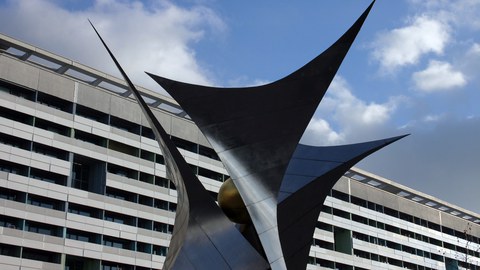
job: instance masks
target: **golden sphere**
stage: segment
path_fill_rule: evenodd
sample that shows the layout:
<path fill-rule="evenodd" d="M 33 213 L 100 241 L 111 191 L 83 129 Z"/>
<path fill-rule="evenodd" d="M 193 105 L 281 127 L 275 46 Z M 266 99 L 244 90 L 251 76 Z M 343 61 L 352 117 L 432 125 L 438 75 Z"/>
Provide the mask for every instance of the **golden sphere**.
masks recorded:
<path fill-rule="evenodd" d="M 230 178 L 224 182 L 220 188 L 217 198 L 218 203 L 220 207 L 228 218 L 233 222 L 240 224 L 245 224 L 250 223 L 250 217 L 248 213 L 247 209 L 232 179 Z"/>

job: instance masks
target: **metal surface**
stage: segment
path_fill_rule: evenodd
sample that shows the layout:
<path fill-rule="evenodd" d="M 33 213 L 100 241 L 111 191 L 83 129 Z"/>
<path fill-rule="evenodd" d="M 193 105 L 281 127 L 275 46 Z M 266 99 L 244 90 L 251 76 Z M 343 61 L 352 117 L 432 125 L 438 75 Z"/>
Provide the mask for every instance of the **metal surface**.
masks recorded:
<path fill-rule="evenodd" d="M 220 157 L 244 200 L 269 262 L 273 269 L 286 269 L 287 265 L 282 250 L 277 217 L 277 198 L 288 163 L 306 127 L 373 5 L 373 2 L 347 32 L 328 49 L 303 67 L 282 79 L 264 86 L 225 89 L 188 84 L 149 74 L 159 84 L 177 101 L 202 131 Z"/>
<path fill-rule="evenodd" d="M 164 267 L 166 269 L 268 269 L 269 267 L 267 263 L 241 234 L 232 222 L 227 219 L 189 167 L 167 134 L 144 101 L 135 87 L 94 27 L 97 34 L 140 104 L 143 112 L 155 134 L 156 139 L 163 153 L 167 170 L 167 177 L 174 182 L 178 192 L 178 201 L 173 233 Z"/>
<path fill-rule="evenodd" d="M 298 145 L 289 164 L 279 192 L 277 209 L 279 233 L 283 253 L 288 269 L 305 269 L 316 223 L 325 199 L 339 178 L 351 167 L 365 157 L 391 143 L 404 137 L 400 136 L 394 138 L 349 145 L 325 147 L 318 147 L 303 145 Z"/>
<path fill-rule="evenodd" d="M 156 81 L 175 99 L 195 122 L 219 155 L 235 185 L 224 187 L 225 207 L 233 213 L 232 220 L 239 218 L 242 198 L 254 228 L 243 224 L 243 233 L 250 240 L 249 244 L 223 214 L 195 176 L 109 50 L 104 44 L 138 101 L 155 134 L 164 155 L 169 178 L 176 184 L 179 195 L 176 220 L 169 253 L 165 262 L 166 269 L 283 269 L 305 269 L 314 228 L 324 201 L 331 188 L 348 169 L 364 157 L 402 137 L 350 145 L 330 147 L 317 147 L 298 145 L 300 138 L 372 7 L 373 2 L 347 32 L 329 48 L 303 67 L 282 79 L 263 86 L 230 89 L 202 86 L 184 83 L 149 74 Z M 266 256 L 267 264 L 253 247 Z M 235 196 L 237 190 L 241 197 Z"/>

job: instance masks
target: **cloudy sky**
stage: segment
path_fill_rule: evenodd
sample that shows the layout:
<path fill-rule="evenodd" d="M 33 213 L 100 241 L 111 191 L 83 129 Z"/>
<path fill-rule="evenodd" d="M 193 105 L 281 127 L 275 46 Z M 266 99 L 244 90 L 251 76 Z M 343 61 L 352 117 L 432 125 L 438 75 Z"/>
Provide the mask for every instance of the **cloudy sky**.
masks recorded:
<path fill-rule="evenodd" d="M 480 0 L 378 0 L 304 135 L 303 142 L 316 145 L 330 145 L 350 143 L 409 133 L 413 134 L 373 155 L 360 163 L 358 167 L 479 213 L 480 209 L 480 147 L 478 140 L 480 133 L 480 83 L 477 73 L 480 68 Z M 163 91 L 145 75 L 145 71 L 188 82 L 219 86 L 246 86 L 271 82 L 291 73 L 319 54 L 338 38 L 357 18 L 369 4 L 370 0 L 280 1 L 256 1 L 254 5 L 241 1 L 197 0 L 168 1 L 152 0 L 0 0 L 0 32 L 34 45 L 112 74 L 119 75 L 88 23 L 88 18 L 94 23 L 134 81 L 155 91 Z"/>

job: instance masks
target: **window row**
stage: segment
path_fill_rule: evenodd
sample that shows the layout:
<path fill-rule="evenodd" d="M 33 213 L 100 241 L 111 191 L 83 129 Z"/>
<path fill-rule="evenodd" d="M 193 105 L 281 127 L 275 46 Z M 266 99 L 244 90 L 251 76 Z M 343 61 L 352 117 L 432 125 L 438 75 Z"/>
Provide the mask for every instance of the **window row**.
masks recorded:
<path fill-rule="evenodd" d="M 418 217 L 413 216 L 409 214 L 374 203 L 336 190 L 331 190 L 331 196 L 340 200 L 360 206 L 372 210 L 412 223 L 431 229 L 441 232 L 475 243 L 480 244 L 480 238 L 474 236 L 469 234 L 465 231 L 458 231 Z"/>
<path fill-rule="evenodd" d="M 107 173 L 119 175 L 130 179 L 160 186 L 169 189 L 175 189 L 174 183 L 165 178 L 141 172 L 81 155 L 74 154 L 71 176 L 71 183 L 67 183 L 69 177 L 59 174 L 3 160 L 0 160 L 0 171 L 16 174 L 44 181 L 87 191 L 148 206 L 171 211 L 176 211 L 176 204 L 123 190 L 112 188 L 106 186 L 106 177 Z M 192 170 L 200 175 L 207 177 L 212 177 L 212 171 L 194 166 L 192 166 Z M 212 198 L 216 199 L 216 193 L 211 192 Z M 17 200 L 22 202 L 26 201 L 19 198 Z M 227 176 L 221 176 L 222 179 Z"/>
<path fill-rule="evenodd" d="M 366 259 L 383 263 L 391 265 L 393 265 L 407 269 L 416 270 L 433 270 L 434 268 L 427 267 L 425 266 L 419 265 L 406 261 L 404 261 L 377 254 L 364 251 L 356 249 L 354 249 L 354 255 L 358 257 Z"/>
<path fill-rule="evenodd" d="M 352 231 L 352 238 L 377 245 L 386 247 L 400 251 L 406 252 L 415 255 L 422 257 L 431 259 L 442 262 L 444 261 L 444 257 L 437 254 L 428 252 L 420 249 L 417 249 L 407 245 L 403 245 L 398 242 L 389 241 L 381 238 L 368 235 L 354 231 Z"/>
<path fill-rule="evenodd" d="M 29 220 L 25 220 L 7 216 L 0 215 L 0 226 L 15 229 L 17 229 L 34 233 L 69 239 L 97 244 L 123 249 L 162 256 L 166 256 L 168 248 L 166 247 L 125 239 L 113 237 L 96 233 L 66 228 L 49 224 L 46 224 Z M 168 230 L 173 230 L 173 226 L 169 227 L 165 224 L 155 222 L 159 229 L 167 231 Z"/>
<path fill-rule="evenodd" d="M 71 136 L 72 133 L 75 139 L 90 143 L 113 150 L 118 152 L 161 164 L 165 164 L 163 156 L 149 151 L 133 147 L 129 145 L 79 130 L 73 129 L 51 122 L 37 118 L 2 107 L 0 107 L 0 116 L 6 117 L 15 120 L 32 118 L 27 122 L 32 122 L 33 126 L 54 132 L 66 136 Z M 6 134 L 2 134 L 0 142 L 7 145 L 53 157 L 64 160 L 68 160 L 69 154 L 68 152 L 57 148 L 30 141 Z M 222 182 L 226 180 L 229 176 L 204 168 L 192 165 L 192 169 L 195 174 Z M 133 171 L 125 176 L 138 180 L 138 172 Z M 176 142 L 181 139 L 171 138 Z M 17 114 L 19 115 L 13 116 L 10 114 Z"/>
<path fill-rule="evenodd" d="M 319 266 L 326 268 L 338 270 L 368 270 L 363 268 L 350 265 L 343 264 L 341 263 L 328 260 L 314 257 L 309 257 L 309 264 Z"/>
<path fill-rule="evenodd" d="M 85 257 L 80 257 L 66 254 L 65 259 L 65 270 L 93 269 L 108 270 L 153 270 L 150 268 L 137 266 L 102 260 L 98 260 Z M 62 264 L 61 258 L 62 254 L 45 250 L 34 249 L 25 247 L 0 243 L 0 255 L 13 257 L 58 264 Z"/>
<path fill-rule="evenodd" d="M 394 265 L 408 269 L 423 270 L 431 270 L 431 268 L 426 267 L 395 259 L 385 256 L 356 249 L 352 246 L 350 251 L 346 252 L 340 248 L 338 243 L 332 243 L 318 239 L 314 239 L 313 245 L 321 248 L 344 253 L 352 255 L 370 260 L 384 263 Z M 338 264 L 327 260 L 316 258 L 310 258 L 311 264 L 315 264 L 323 267 L 335 269 L 339 269 Z M 350 231 L 340 228 L 338 229 L 336 228 L 333 230 L 343 232 L 350 233 Z M 353 269 L 353 267 L 351 266 L 342 265 L 340 269 Z M 352 236 L 355 238 L 359 237 L 358 233 L 352 231 Z M 338 237 L 334 237 L 334 242 L 338 241 Z M 391 242 L 385 246 L 396 244 Z M 357 267 L 354 269 L 362 269 Z M 382 240 L 386 243 L 388 241 Z"/>
<path fill-rule="evenodd" d="M 480 257 L 479 250 L 471 250 L 475 247 L 471 246 L 468 250 L 464 247 L 447 243 L 435 238 L 424 235 L 419 233 L 415 233 L 411 231 L 371 219 L 351 213 L 335 208 L 323 205 L 322 212 L 331 214 L 360 223 L 376 228 L 387 231 L 407 237 L 411 238 L 440 247 L 448 248 L 448 249 L 464 253 L 468 252 L 472 256 Z M 317 222 L 317 228 L 329 231 L 332 231 L 332 225 L 327 224 L 322 222 Z"/>
<path fill-rule="evenodd" d="M 24 98 L 65 112 L 78 115 L 101 123 L 106 124 L 131 133 L 149 138 L 154 139 L 153 131 L 149 128 L 102 112 L 97 110 L 92 109 L 82 105 L 73 103 L 69 101 L 41 92 L 26 89 L 13 85 L 3 81 L 0 81 L 0 91 Z M 220 160 L 213 149 L 197 144 L 188 141 L 183 139 L 172 136 L 172 140 L 179 148 L 205 156 L 213 159 Z M 14 116 L 14 118 L 6 117 L 16 121 L 23 120 L 22 122 L 29 124 L 33 123 L 31 116 L 23 115 L 23 118 L 19 118 Z"/>
<path fill-rule="evenodd" d="M 68 207 L 67 211 L 71 213 L 118 223 L 166 233 L 171 233 L 173 230 L 173 226 L 171 225 L 131 216 L 78 204 L 72 203 L 68 203 Z M 59 211 L 65 211 L 67 203 L 63 201 L 18 191 L 0 187 L 0 199 L 4 199 L 28 204 Z M 157 199 L 149 198 L 148 202 L 153 207 L 170 211 L 176 211 L 176 204 Z M 10 220 L 7 216 L 2 216 L 0 222 L 0 226 L 5 227 L 16 228 L 23 229 L 23 220 L 11 218 Z M 57 234 L 44 233 L 49 235 L 58 236 Z M 144 199 L 149 197 L 143 197 Z"/>

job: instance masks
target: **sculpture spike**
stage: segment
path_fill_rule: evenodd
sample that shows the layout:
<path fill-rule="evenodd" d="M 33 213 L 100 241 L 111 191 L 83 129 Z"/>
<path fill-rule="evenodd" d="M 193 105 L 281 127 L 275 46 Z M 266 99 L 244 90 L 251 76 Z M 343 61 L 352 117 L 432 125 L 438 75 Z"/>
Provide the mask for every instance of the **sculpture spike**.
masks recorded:
<path fill-rule="evenodd" d="M 279 269 L 287 268 L 282 254 L 277 222 L 277 196 L 288 164 L 307 125 L 330 84 L 373 5 L 373 1 L 347 32 L 320 55 L 298 70 L 275 82 L 260 86 L 229 89 L 196 85 L 171 80 L 147 73 L 169 93 L 179 103 L 200 129 L 218 154 L 243 198 L 270 263 Z"/>
<path fill-rule="evenodd" d="M 386 139 L 349 145 L 320 147 L 299 145 L 296 150 L 289 164 L 280 190 L 277 210 L 280 240 L 288 269 L 304 269 L 307 264 L 311 241 L 316 223 L 326 197 L 335 184 L 345 172 L 360 160 L 407 135 Z"/>
<path fill-rule="evenodd" d="M 183 158 L 178 150 L 143 99 L 141 95 L 124 71 L 98 32 L 90 21 L 91 25 L 129 86 L 139 104 L 153 131 L 164 156 L 167 169 L 168 178 L 174 182 L 178 193 L 178 204 L 173 233 L 170 243 L 169 251 L 166 258 L 163 269 L 180 269 L 184 270 L 191 269 L 268 269 L 268 264 L 243 237 L 233 224 L 223 214 Z M 232 240 L 235 244 L 231 244 Z"/>

